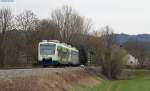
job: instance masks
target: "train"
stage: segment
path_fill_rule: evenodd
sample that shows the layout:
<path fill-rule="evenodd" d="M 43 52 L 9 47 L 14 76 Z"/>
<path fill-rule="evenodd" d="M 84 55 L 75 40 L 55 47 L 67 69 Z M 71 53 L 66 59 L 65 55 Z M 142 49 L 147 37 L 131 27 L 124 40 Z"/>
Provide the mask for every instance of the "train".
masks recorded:
<path fill-rule="evenodd" d="M 44 40 L 40 42 L 39 41 L 38 48 L 38 63 L 43 66 L 51 66 L 66 65 L 79 65 L 79 50 L 77 48 L 73 47 L 72 46 L 65 43 L 61 43 L 57 40 Z"/>

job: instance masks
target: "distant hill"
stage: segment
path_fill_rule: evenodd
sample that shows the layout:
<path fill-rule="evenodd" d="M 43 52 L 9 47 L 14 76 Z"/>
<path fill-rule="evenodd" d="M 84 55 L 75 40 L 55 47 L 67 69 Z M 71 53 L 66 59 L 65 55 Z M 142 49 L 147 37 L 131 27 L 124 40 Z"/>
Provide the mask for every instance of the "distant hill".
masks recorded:
<path fill-rule="evenodd" d="M 150 42 L 150 34 L 143 34 L 135 35 L 121 34 L 115 34 L 115 38 L 114 39 L 117 44 L 121 44 L 121 45 L 125 43 L 130 40 L 134 40 L 141 41 Z"/>

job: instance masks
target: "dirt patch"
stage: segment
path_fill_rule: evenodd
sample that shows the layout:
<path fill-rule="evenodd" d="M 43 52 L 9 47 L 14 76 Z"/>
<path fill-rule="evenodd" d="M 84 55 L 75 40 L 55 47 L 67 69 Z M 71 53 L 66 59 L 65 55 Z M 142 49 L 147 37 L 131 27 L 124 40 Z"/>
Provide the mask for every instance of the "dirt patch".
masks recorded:
<path fill-rule="evenodd" d="M 87 86 L 92 86 L 98 84 L 98 82 L 93 75 L 89 74 L 85 69 L 80 69 L 82 70 L 76 70 L 57 72 L 53 72 L 49 74 L 42 74 L 38 76 L 36 75 L 35 77 L 34 75 L 29 77 L 22 77 L 2 79 L 0 81 L 0 91 L 69 91 L 71 88 L 82 85 Z"/>

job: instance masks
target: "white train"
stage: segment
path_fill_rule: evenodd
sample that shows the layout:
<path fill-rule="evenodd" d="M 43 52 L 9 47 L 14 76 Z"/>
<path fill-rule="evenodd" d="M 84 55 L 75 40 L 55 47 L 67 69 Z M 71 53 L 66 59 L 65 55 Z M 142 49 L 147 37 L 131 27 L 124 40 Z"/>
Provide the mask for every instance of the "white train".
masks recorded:
<path fill-rule="evenodd" d="M 79 52 L 76 48 L 71 46 L 64 43 L 61 43 L 57 40 L 43 40 L 43 41 L 39 43 L 38 48 L 38 59 L 39 63 L 45 66 L 50 65 L 57 65 L 61 64 L 74 65 L 78 65 L 79 63 Z"/>

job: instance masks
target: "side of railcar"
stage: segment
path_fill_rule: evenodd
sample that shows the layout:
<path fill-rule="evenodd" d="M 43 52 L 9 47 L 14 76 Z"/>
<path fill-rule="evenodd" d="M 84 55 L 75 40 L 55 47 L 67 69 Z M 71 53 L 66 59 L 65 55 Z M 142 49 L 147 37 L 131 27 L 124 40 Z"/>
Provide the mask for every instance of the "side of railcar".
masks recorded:
<path fill-rule="evenodd" d="M 78 65 L 79 63 L 79 51 L 77 49 L 73 48 L 71 48 L 71 61 L 72 65 Z"/>
<path fill-rule="evenodd" d="M 66 46 L 62 44 L 58 44 L 57 47 L 57 53 L 58 51 L 57 56 L 60 64 L 69 64 L 70 52 L 69 48 Z"/>

